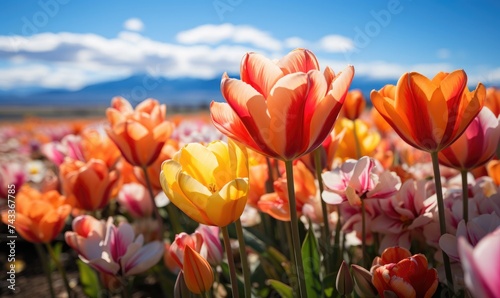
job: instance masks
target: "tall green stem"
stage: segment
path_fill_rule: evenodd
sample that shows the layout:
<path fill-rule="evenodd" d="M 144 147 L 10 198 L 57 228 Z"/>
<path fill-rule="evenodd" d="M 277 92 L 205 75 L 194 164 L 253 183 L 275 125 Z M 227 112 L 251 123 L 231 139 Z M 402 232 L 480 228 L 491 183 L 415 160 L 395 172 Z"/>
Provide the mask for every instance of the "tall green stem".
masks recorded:
<path fill-rule="evenodd" d="M 325 246 L 325 268 L 327 276 L 331 271 L 330 265 L 331 253 L 330 229 L 329 226 L 328 212 L 326 202 L 322 200 L 322 194 L 324 189 L 323 185 L 322 176 L 322 172 L 323 168 L 321 165 L 321 147 L 313 152 L 317 180 L 318 180 L 320 199 L 322 209 L 323 225 L 323 235 Z"/>
<path fill-rule="evenodd" d="M 246 252 L 246 246 L 244 238 L 243 230 L 242 225 L 240 219 L 239 219 L 235 222 L 236 226 L 236 229 L 239 246 L 239 249 L 241 258 L 243 274 L 244 279 L 245 291 L 245 298 L 251 298 L 251 292 L 250 273 L 250 269 Z"/>
<path fill-rule="evenodd" d="M 292 249 L 295 256 L 295 264 L 299 288 L 299 297 L 307 297 L 307 293 L 306 289 L 304 273 L 303 268 L 303 263 L 301 253 L 301 248 L 299 232 L 298 227 L 298 219 L 296 207 L 296 202 L 294 185 L 293 174 L 293 166 L 292 161 L 285 161 L 287 182 L 289 201 L 290 214 L 291 220 L 290 222 L 292 235 Z"/>
<path fill-rule="evenodd" d="M 468 221 L 468 185 L 467 174 L 467 170 L 461 170 L 462 190 L 463 210 L 463 218 L 466 224 Z"/>
<path fill-rule="evenodd" d="M 296 263 L 294 250 L 293 246 L 292 233 L 290 224 L 287 222 L 280 222 L 284 224 L 286 237 L 287 241 L 287 246 L 289 249 L 291 269 L 292 270 L 290 280 L 290 285 L 292 289 L 295 289 L 298 284 L 296 279 L 294 278 L 296 274 L 295 269 L 296 271 L 296 267 L 295 265 Z"/>
<path fill-rule="evenodd" d="M 232 297 L 235 298 L 239 298 L 238 286 L 238 282 L 236 274 L 236 270 L 231 245 L 228 231 L 227 226 L 226 227 L 222 227 L 221 229 L 223 236 L 224 244 L 227 257 L 229 266 L 230 275 L 230 279 L 232 291 Z"/>
<path fill-rule="evenodd" d="M 440 234 L 443 235 L 446 233 L 446 222 L 444 208 L 444 200 L 442 190 L 438 157 L 438 152 L 431 152 L 431 155 L 433 167 L 435 183 L 437 200 L 440 228 Z M 450 261 L 448 255 L 443 251 L 442 251 L 446 277 L 448 284 L 449 289 L 453 289 L 453 279 L 451 269 Z"/>
<path fill-rule="evenodd" d="M 335 259 L 335 264 L 333 268 L 339 268 L 341 263 L 341 260 L 343 260 L 343 249 L 342 251 L 344 241 L 343 240 L 341 244 L 341 240 L 340 238 L 342 225 L 341 220 L 341 212 L 340 205 L 336 205 L 337 219 L 337 221 L 335 231 L 333 250 L 333 256 Z"/>
<path fill-rule="evenodd" d="M 70 286 L 69 287 L 69 283 L 66 272 L 63 265 L 62 265 L 60 261 L 56 255 L 52 247 L 49 243 L 46 243 L 46 247 L 53 261 L 62 277 L 64 285 L 68 295 L 69 298 L 73 297 L 73 292 Z"/>
<path fill-rule="evenodd" d="M 39 258 L 42 264 L 43 269 L 44 269 L 48 284 L 51 298 L 55 298 L 55 293 L 53 288 L 52 275 L 52 274 L 47 257 L 40 243 L 34 243 L 35 247 L 37 251 Z"/>
<path fill-rule="evenodd" d="M 356 120 L 353 120 L 353 133 L 355 144 L 356 155 L 356 159 L 358 159 L 362 157 L 360 141 L 359 141 L 357 133 L 357 129 Z"/>
<path fill-rule="evenodd" d="M 366 212 L 364 198 L 361 198 L 361 205 L 362 225 L 362 232 L 361 236 L 362 248 L 362 261 L 363 267 L 368 268 L 369 265 L 367 260 L 366 243 Z"/>

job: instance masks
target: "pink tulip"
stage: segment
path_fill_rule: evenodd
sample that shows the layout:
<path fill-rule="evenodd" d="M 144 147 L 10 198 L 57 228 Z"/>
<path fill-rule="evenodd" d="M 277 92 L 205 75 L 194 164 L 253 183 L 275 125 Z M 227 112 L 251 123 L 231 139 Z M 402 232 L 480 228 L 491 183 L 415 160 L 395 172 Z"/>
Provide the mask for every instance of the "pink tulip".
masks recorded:
<path fill-rule="evenodd" d="M 497 118 L 490 109 L 485 107 L 480 112 L 467 128 L 463 134 L 449 147 L 439 152 L 439 160 L 441 164 L 454 168 L 462 170 L 469 170 L 481 166 L 491 159 L 495 154 L 500 138 L 500 118 Z"/>
<path fill-rule="evenodd" d="M 22 165 L 16 162 L 9 162 L 0 164 L 0 199 L 7 199 L 9 194 L 15 195 L 12 190 L 18 191 L 23 183 L 27 180 L 27 172 L 23 169 Z"/>
<path fill-rule="evenodd" d="M 141 184 L 135 183 L 129 183 L 122 186 L 121 190 L 119 191 L 117 200 L 120 205 L 127 210 L 130 215 L 135 218 L 142 218 L 151 216 L 153 211 L 153 206 L 151 198 L 149 193 L 145 187 Z"/>
<path fill-rule="evenodd" d="M 475 297 L 500 297 L 500 255 L 499 251 L 500 243 L 500 228 L 486 236 L 473 248 L 464 237 L 460 237 L 458 241 L 458 250 L 462 264 L 465 276 L 465 283 L 471 294 Z"/>
<path fill-rule="evenodd" d="M 325 202 L 331 204 L 339 204 L 347 200 L 354 206 L 359 206 L 361 203 L 361 198 L 366 199 L 379 199 L 388 198 L 396 193 L 401 181 L 398 176 L 391 172 L 380 170 L 381 166 L 377 165 L 374 159 L 365 156 L 358 160 L 348 160 L 338 169 L 328 172 L 323 173 L 323 177 L 325 188 L 322 197 Z"/>
<path fill-rule="evenodd" d="M 78 252 L 81 260 L 101 272 L 113 275 L 129 276 L 141 273 L 153 266 L 163 257 L 164 245 L 159 241 L 154 241 L 144 245 L 143 237 L 141 234 L 136 237 L 131 225 L 125 222 L 120 223 L 117 227 L 113 223 L 111 216 L 106 223 L 97 220 L 90 216 L 79 216 L 73 220 L 73 231 L 66 232 L 65 237 L 67 244 Z"/>
<path fill-rule="evenodd" d="M 381 252 L 386 248 L 393 246 L 399 246 L 409 249 L 411 244 L 410 235 L 412 231 L 419 231 L 433 219 L 433 213 L 437 203 L 435 196 L 430 196 L 429 192 L 426 186 L 427 180 L 421 180 L 417 182 L 410 179 L 405 182 L 398 193 L 389 199 L 379 201 L 381 213 L 372 221 L 372 230 L 376 231 L 384 235 L 383 239 L 380 245 Z"/>
<path fill-rule="evenodd" d="M 203 243 L 200 251 L 201 255 L 206 255 L 206 259 L 211 265 L 215 266 L 221 263 L 223 257 L 224 251 L 219 236 L 220 228 L 216 226 L 209 226 L 200 224 L 196 231 L 196 232 L 200 233 L 203 238 Z"/>
<path fill-rule="evenodd" d="M 56 141 L 48 143 L 43 145 L 41 149 L 42 153 L 51 161 L 58 166 L 63 163 L 65 158 L 68 157 L 75 160 L 85 161 L 82 148 L 81 141 L 81 137 L 74 135 L 66 135 L 60 142 Z"/>
<path fill-rule="evenodd" d="M 445 234 L 439 238 L 439 244 L 441 248 L 452 260 L 460 261 L 460 259 L 457 244 L 458 238 L 463 238 L 470 245 L 474 247 L 488 234 L 500 227 L 500 217 L 495 212 L 490 214 L 483 214 L 473 218 L 466 223 L 464 220 L 460 221 L 455 235 L 449 234 Z"/>

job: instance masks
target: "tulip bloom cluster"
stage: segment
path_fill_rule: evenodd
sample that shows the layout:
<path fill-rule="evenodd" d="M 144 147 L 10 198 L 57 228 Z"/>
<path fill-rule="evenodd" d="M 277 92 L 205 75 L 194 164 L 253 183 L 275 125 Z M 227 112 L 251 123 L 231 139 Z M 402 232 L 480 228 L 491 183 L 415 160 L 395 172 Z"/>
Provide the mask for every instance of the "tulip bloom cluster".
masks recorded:
<path fill-rule="evenodd" d="M 147 292 L 150 281 L 160 283 L 163 297 L 185 297 L 194 294 L 212 297 L 224 292 L 235 297 L 243 291 L 246 298 L 272 295 L 274 290 L 283 296 L 322 297 L 334 286 L 339 295 L 348 296 L 354 292 L 361 297 L 430 297 L 448 292 L 458 294 L 466 291 L 474 297 L 499 297 L 498 251 L 500 230 L 499 90 L 478 84 L 475 90 L 469 91 L 465 71 L 441 72 L 432 78 L 413 72 L 403 74 L 397 83 L 371 92 L 370 97 L 374 107 L 368 112 L 365 95 L 359 90 L 349 90 L 354 74 L 353 65 L 337 73 L 328 67 L 321 70 L 314 54 L 307 49 L 296 49 L 275 61 L 253 52 L 245 54 L 241 62 L 239 80 L 222 75 L 220 87 L 225 102 L 211 102 L 209 115 L 177 115 L 167 122 L 165 105 L 154 99 L 146 99 L 134 107 L 125 98 L 115 97 L 106 112 L 108 123 L 78 122 L 57 126 L 34 122 L 12 128 L 0 127 L 0 150 L 12 152 L 11 143 L 24 144 L 13 160 L 0 165 L 0 199 L 7 198 L 7 190 L 15 188 L 16 222 L 12 223 L 6 211 L 2 211 L 2 221 L 14 226 L 19 235 L 36 246 L 49 279 L 52 270 L 43 257 L 44 245 L 64 280 L 64 267 L 50 245 L 63 233 L 65 241 L 80 258 L 79 267 L 82 276 L 91 276 L 89 266 L 97 271 L 106 290 L 120 289 L 127 291 L 139 285 Z M 70 284 L 65 280 L 69 297 L 73 296 Z M 93 287 L 82 289 L 90 296 Z M 337 275 L 334 283 L 330 278 L 335 271 Z"/>

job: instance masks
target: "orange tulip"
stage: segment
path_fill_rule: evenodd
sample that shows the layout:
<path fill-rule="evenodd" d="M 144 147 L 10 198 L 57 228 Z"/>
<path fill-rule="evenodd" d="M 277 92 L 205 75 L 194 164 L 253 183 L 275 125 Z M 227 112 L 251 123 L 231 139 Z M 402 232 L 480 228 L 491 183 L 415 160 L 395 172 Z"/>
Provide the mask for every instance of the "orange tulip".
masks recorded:
<path fill-rule="evenodd" d="M 438 279 L 437 270 L 433 268 L 428 269 L 428 263 L 426 257 L 422 254 L 417 254 L 410 257 L 410 252 L 402 248 L 396 247 L 392 247 L 384 251 L 381 258 L 382 264 L 374 266 L 372 269 L 373 276 L 372 281 L 380 296 L 384 298 L 385 291 L 390 291 L 400 297 L 430 298 L 436 291 L 438 284 Z"/>
<path fill-rule="evenodd" d="M 487 168 L 488 175 L 490 176 L 495 183 L 496 185 L 500 186 L 500 160 L 493 160 L 488 163 L 486 168 Z"/>
<path fill-rule="evenodd" d="M 107 109 L 107 117 L 112 127 L 106 130 L 109 136 L 120 150 L 124 158 L 132 165 L 142 167 L 146 167 L 153 163 L 158 157 L 167 139 L 174 128 L 170 122 L 165 121 L 166 106 L 159 104 L 157 100 L 149 99 L 142 102 L 133 110 L 129 102 L 120 97 L 115 97 L 112 101 L 112 107 Z"/>
<path fill-rule="evenodd" d="M 21 188 L 16 196 L 16 212 L 13 217 L 9 209 L 2 212 L 2 221 L 6 224 L 13 225 L 17 233 L 26 240 L 33 243 L 48 243 L 55 239 L 58 234 L 62 231 L 65 221 L 71 210 L 71 206 L 66 202 L 66 198 L 54 190 L 43 193 L 26 185 Z"/>
<path fill-rule="evenodd" d="M 161 168 L 163 161 L 173 158 L 174 154 L 179 150 L 179 146 L 177 141 L 172 140 L 168 140 L 164 145 L 157 159 L 147 168 L 148 176 L 153 177 L 150 182 L 154 193 L 156 194 L 162 190 L 162 187 L 160 183 L 160 179 L 155 178 L 160 176 Z M 134 174 L 139 182 L 146 185 L 146 181 L 144 176 L 144 172 L 139 168 L 135 167 L 134 170 Z"/>
<path fill-rule="evenodd" d="M 195 294 L 200 294 L 210 290 L 212 286 L 214 281 L 214 277 L 212 269 L 208 261 L 204 259 L 201 255 L 189 246 L 186 246 L 184 252 L 184 259 L 183 270 L 185 282 L 189 290 Z"/>
<path fill-rule="evenodd" d="M 106 165 L 102 160 L 92 159 L 86 163 L 76 160 L 66 160 L 60 167 L 60 172 L 64 191 L 68 197 L 69 202 L 75 207 L 89 211 L 93 211 L 104 208 L 108 203 L 111 197 L 116 196 L 119 186 L 119 179 L 118 173 L 114 170 L 110 171 Z"/>
<path fill-rule="evenodd" d="M 366 106 L 366 101 L 363 94 L 360 89 L 354 89 L 356 90 L 349 91 L 344 102 L 342 109 L 342 115 L 346 118 L 350 120 L 354 120 L 360 117 Z"/>
<path fill-rule="evenodd" d="M 287 189 L 287 180 L 285 175 L 274 182 L 274 188 L 275 192 L 263 195 L 258 202 L 258 207 L 261 211 L 270 215 L 274 218 L 283 221 L 290 221 L 289 199 Z M 294 177 L 293 177 L 295 188 L 295 193 L 297 201 L 297 210 L 300 214 L 304 205 L 305 204 L 313 201 L 316 195 L 316 188 L 315 179 L 313 175 L 305 165 L 305 164 L 300 161 L 293 165 L 294 173 Z"/>
<path fill-rule="evenodd" d="M 494 113 L 496 117 L 500 116 L 500 89 L 493 87 L 489 87 L 491 88 L 487 88 L 486 93 L 485 106 L 486 106 Z"/>
<path fill-rule="evenodd" d="M 276 63 L 256 53 L 249 53 L 244 56 L 241 66 L 241 80 L 231 79 L 224 73 L 221 83 L 221 91 L 227 103 L 212 102 L 210 107 L 211 115 L 214 124 L 223 134 L 240 142 L 252 149 L 267 156 L 283 160 L 292 160 L 310 152 L 317 148 L 329 134 L 344 101 L 354 74 L 354 69 L 351 65 L 335 76 L 332 70 L 327 67 L 323 75 L 319 70 L 319 65 L 313 53 L 303 49 L 298 49 L 291 52 Z"/>
<path fill-rule="evenodd" d="M 105 162 L 109 169 L 110 168 L 114 167 L 121 155 L 119 150 L 106 134 L 97 130 L 87 130 L 82 133 L 82 142 L 81 140 L 82 151 L 85 157 L 85 160 L 95 159 L 99 159 Z"/>
<path fill-rule="evenodd" d="M 486 93 L 485 88 L 480 82 L 474 91 L 470 92 L 467 87 L 467 76 L 463 70 L 458 70 L 451 73 L 439 73 L 431 80 L 421 74 L 414 72 L 405 74 L 399 79 L 393 97 L 390 89 L 395 87 L 389 85 L 378 91 L 372 90 L 371 95 L 372 103 L 403 140 L 414 147 L 427 152 L 437 152 L 447 147 L 457 139 L 481 110 Z"/>
<path fill-rule="evenodd" d="M 391 126 L 383 117 L 377 110 L 376 108 L 372 108 L 370 111 L 370 118 L 372 119 L 373 123 L 378 130 L 381 134 L 385 135 L 391 132 L 392 131 L 392 127 Z"/>

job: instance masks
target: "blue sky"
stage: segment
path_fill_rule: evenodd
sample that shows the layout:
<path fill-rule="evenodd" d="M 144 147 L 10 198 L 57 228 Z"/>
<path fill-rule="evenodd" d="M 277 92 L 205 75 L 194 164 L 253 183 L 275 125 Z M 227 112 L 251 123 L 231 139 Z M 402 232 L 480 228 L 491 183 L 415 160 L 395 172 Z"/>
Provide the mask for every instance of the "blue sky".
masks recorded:
<path fill-rule="evenodd" d="M 464 68 L 468 74 L 471 87 L 480 81 L 488 85 L 500 85 L 500 17 L 500 3 L 495 0 L 420 1 L 416 0 L 354 1 L 317 1 L 210 0 L 172 1 L 168 0 L 132 1 L 27 0 L 23 1 L 2 1 L 0 5 L 0 90 L 34 87 L 76 89 L 97 82 L 128 77 L 135 73 L 148 73 L 170 77 L 190 77 L 211 78 L 218 77 L 225 71 L 237 73 L 242 55 L 248 51 L 260 52 L 271 58 L 279 58 L 295 47 L 308 47 L 318 56 L 321 65 L 341 70 L 348 64 L 354 65 L 358 77 L 394 82 L 406 71 L 419 71 L 431 77 L 438 72 Z"/>

